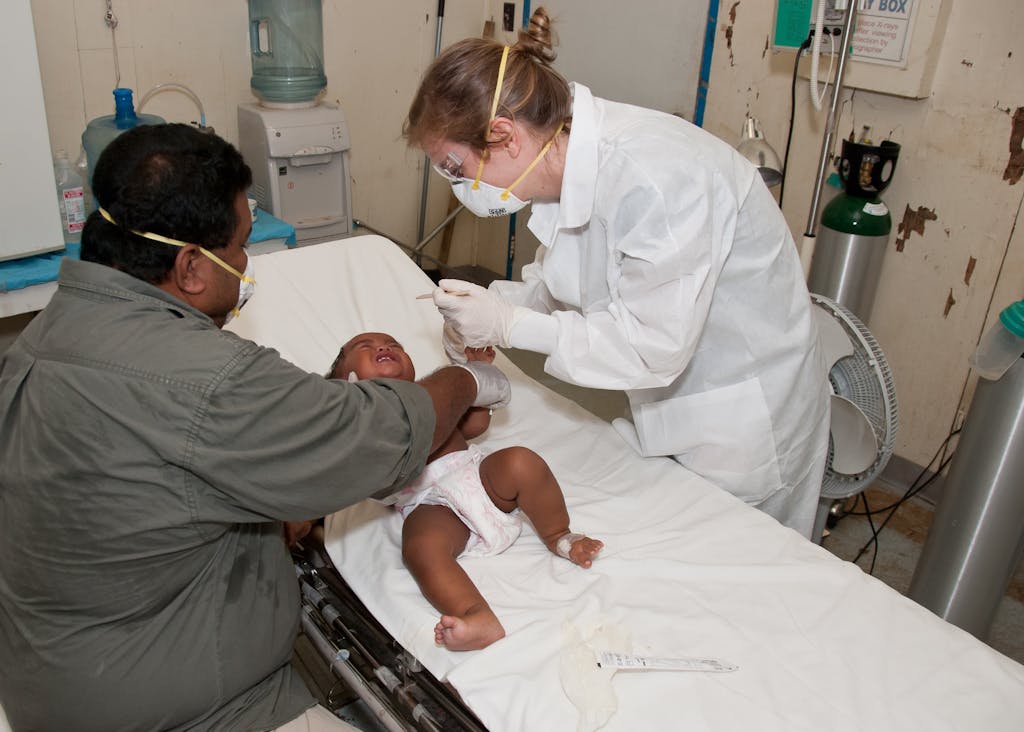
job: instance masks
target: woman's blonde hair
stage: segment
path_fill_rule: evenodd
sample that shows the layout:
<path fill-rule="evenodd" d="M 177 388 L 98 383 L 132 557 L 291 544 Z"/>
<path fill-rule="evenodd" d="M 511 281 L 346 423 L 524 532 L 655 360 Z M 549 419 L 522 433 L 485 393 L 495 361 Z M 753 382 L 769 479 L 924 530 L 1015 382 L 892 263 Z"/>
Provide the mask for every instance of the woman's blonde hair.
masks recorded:
<path fill-rule="evenodd" d="M 443 139 L 469 146 L 482 152 L 504 140 L 491 138 L 488 124 L 504 45 L 493 40 L 471 38 L 459 42 L 446 49 L 429 67 L 411 105 L 402 132 L 409 145 L 422 148 L 436 140 Z M 517 42 L 510 47 L 496 115 L 527 123 L 542 136 L 553 134 L 560 123 L 564 123 L 567 131 L 571 120 L 572 99 L 567 81 L 549 65 L 554 59 L 551 21 L 544 7 L 538 7 L 531 17 L 528 29 L 520 31 Z"/>

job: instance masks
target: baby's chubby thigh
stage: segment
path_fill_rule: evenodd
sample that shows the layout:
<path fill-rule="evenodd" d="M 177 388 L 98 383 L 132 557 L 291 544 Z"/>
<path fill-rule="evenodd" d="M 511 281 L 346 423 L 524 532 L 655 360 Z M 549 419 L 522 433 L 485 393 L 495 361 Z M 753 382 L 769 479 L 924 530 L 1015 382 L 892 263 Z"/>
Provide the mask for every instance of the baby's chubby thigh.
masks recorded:
<path fill-rule="evenodd" d="M 481 484 L 496 507 L 508 514 L 519 506 L 519 493 L 522 486 L 539 484 L 550 473 L 547 465 L 539 455 L 528 448 L 519 445 L 498 450 L 488 455 L 481 461 L 479 471 Z"/>
<path fill-rule="evenodd" d="M 421 504 L 408 514 L 402 524 L 402 549 L 404 562 L 410 567 L 424 563 L 429 563 L 442 556 L 454 558 L 463 553 L 470 536 L 470 530 L 454 511 L 447 506 L 430 504 Z"/>

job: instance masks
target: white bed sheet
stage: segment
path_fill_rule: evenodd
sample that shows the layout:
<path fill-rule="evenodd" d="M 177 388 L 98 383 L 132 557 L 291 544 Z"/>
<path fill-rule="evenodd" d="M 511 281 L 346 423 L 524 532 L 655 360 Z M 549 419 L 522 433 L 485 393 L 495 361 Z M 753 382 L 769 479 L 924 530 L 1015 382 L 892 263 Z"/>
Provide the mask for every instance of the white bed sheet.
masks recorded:
<path fill-rule="evenodd" d="M 735 673 L 617 672 L 611 681 L 618 708 L 603 730 L 1019 730 L 1024 728 L 1024 668 L 877 581 L 667 459 L 641 459 L 602 421 L 531 380 L 501 354 L 497 361 L 513 379 L 513 404 L 494 416 L 491 429 L 478 442 L 490 449 L 516 444 L 531 447 L 547 459 L 564 490 L 574 529 L 602 539 L 606 546 L 591 570 L 582 570 L 550 554 L 528 527 L 514 546 L 500 556 L 460 560 L 502 621 L 508 636 L 482 651 L 454 653 L 433 645 L 433 629 L 438 614 L 425 600 L 400 560 L 400 518 L 391 510 L 367 500 L 327 520 L 327 550 L 343 576 L 379 621 L 436 676 L 449 681 L 490 730 L 575 730 L 581 717 L 563 689 L 559 672 L 567 626 L 586 633 L 598 626 L 628 635 L 631 652 L 645 655 L 714 657 L 740 666 Z M 432 284 L 396 246 L 378 236 L 366 236 L 258 257 L 256 263 L 257 294 L 231 329 L 275 349 L 304 369 L 323 374 L 342 342 L 361 330 L 386 330 L 403 341 L 421 375 L 444 363 L 439 343 L 440 320 L 430 301 L 413 299 Z"/>

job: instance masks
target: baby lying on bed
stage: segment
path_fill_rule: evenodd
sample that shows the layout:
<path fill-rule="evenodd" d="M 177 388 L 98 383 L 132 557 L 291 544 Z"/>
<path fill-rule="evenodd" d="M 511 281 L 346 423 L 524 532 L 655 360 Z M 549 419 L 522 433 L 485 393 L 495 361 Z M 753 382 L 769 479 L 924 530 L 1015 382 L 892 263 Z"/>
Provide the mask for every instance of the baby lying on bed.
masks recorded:
<path fill-rule="evenodd" d="M 393 503 L 403 516 L 402 557 L 427 599 L 443 614 L 435 627 L 435 641 L 451 650 L 471 650 L 486 647 L 506 634 L 499 620 L 456 559 L 462 554 L 481 555 L 501 553 L 517 539 L 522 528 L 518 508 L 530 519 L 539 537 L 551 551 L 586 569 L 603 546 L 603 542 L 569 531 L 569 517 L 561 490 L 544 459 L 525 447 L 510 447 L 488 454 L 466 441 L 485 432 L 491 417 L 487 409 L 470 408 L 449 438 L 429 457 L 423 473 L 407 487 L 384 502 Z M 396 339 L 384 333 L 361 333 L 342 346 L 328 377 L 336 379 L 390 378 L 411 381 L 416 377 L 411 360 Z M 490 348 L 466 350 L 467 359 L 493 362 L 494 350 Z"/>

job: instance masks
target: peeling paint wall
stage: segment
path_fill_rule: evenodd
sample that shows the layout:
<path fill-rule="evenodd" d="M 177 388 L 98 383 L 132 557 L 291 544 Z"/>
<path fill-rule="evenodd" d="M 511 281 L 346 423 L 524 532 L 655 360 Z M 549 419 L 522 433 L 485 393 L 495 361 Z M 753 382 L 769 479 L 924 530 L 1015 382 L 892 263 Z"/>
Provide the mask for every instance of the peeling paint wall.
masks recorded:
<path fill-rule="evenodd" d="M 858 134 L 864 125 L 870 126 L 874 143 L 889 138 L 903 146 L 891 187 L 882 195 L 893 215 L 893 229 L 868 325 L 882 346 L 895 373 L 901 421 L 896 454 L 921 466 L 927 463 L 949 431 L 959 407 L 974 392 L 967 361 L 980 336 L 1005 305 L 1024 297 L 1024 226 L 1018 226 L 1024 194 L 1024 47 L 1024 6 L 1017 0 L 994 0 L 989 3 L 952 2 L 948 24 L 941 46 L 930 97 L 916 100 L 862 90 L 844 89 L 836 138 Z M 741 3 L 724 0 L 718 5 L 723 19 L 717 35 L 705 119 L 706 128 L 727 141 L 736 142 L 745 112 L 758 116 L 769 141 L 784 155 L 790 112 L 790 89 L 795 52 L 764 52 L 764 38 L 772 29 L 774 3 Z M 828 109 L 817 113 L 810 104 L 807 79 L 797 79 L 793 135 L 783 209 L 798 243 L 806 227 Z"/>

